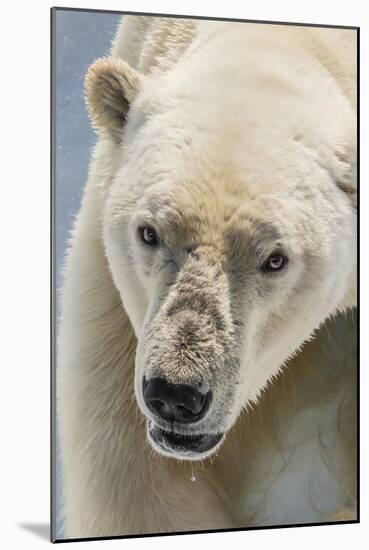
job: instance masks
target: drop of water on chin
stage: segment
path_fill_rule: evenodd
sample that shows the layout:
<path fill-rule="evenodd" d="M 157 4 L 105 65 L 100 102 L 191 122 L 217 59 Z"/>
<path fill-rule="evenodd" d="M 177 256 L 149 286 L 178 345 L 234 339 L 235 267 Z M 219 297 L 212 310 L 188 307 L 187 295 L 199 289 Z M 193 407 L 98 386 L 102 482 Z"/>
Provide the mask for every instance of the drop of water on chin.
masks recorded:
<path fill-rule="evenodd" d="M 194 474 L 193 468 L 193 464 L 191 462 L 191 470 L 192 474 L 190 480 L 191 478 L 191 482 L 195 482 L 196 480 L 196 478 Z"/>

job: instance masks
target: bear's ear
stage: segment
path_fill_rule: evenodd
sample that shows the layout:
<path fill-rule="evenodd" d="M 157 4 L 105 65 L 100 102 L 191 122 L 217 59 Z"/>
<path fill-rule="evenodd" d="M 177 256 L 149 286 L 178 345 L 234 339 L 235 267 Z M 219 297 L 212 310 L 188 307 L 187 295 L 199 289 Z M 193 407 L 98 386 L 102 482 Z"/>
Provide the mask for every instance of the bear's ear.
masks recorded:
<path fill-rule="evenodd" d="M 91 120 L 94 127 L 105 132 L 112 136 L 115 141 L 120 141 L 121 130 L 125 122 L 130 105 L 137 96 L 141 88 L 141 75 L 136 71 L 127 63 L 120 59 L 116 58 L 101 58 L 91 65 L 87 73 L 85 80 L 85 94 Z"/>

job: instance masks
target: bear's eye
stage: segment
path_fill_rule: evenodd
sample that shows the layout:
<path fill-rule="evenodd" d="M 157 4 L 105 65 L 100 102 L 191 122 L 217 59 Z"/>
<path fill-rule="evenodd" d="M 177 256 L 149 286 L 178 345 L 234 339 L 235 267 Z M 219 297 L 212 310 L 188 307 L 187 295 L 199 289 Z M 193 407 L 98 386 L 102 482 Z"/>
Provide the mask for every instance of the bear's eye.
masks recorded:
<path fill-rule="evenodd" d="M 262 266 L 262 271 L 265 272 L 273 272 L 280 271 L 284 268 L 288 261 L 287 257 L 280 253 L 272 253 L 264 263 Z"/>
<path fill-rule="evenodd" d="M 156 232 L 154 228 L 150 226 L 144 226 L 139 228 L 139 234 L 142 241 L 144 243 L 151 246 L 156 246 L 158 243 L 158 237 Z"/>

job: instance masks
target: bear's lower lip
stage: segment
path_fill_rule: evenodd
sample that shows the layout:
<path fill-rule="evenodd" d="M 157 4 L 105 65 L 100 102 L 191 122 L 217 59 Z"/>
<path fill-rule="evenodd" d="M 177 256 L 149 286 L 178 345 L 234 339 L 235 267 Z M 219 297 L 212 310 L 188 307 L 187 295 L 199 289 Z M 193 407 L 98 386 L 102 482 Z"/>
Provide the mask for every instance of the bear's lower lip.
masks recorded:
<path fill-rule="evenodd" d="M 204 434 L 186 435 L 171 431 L 166 431 L 150 422 L 148 424 L 148 432 L 153 442 L 163 450 L 174 455 L 179 455 L 196 454 L 200 455 L 209 451 L 215 447 L 222 439 L 224 435 L 223 433 L 213 434 Z"/>

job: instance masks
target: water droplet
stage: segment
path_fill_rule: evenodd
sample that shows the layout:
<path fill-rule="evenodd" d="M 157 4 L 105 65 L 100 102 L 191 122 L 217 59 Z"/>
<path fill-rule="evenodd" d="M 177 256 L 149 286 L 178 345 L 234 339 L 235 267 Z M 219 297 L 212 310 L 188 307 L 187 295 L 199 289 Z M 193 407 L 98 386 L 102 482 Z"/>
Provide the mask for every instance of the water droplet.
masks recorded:
<path fill-rule="evenodd" d="M 193 464 L 191 462 L 191 474 L 192 472 L 191 478 L 190 478 L 193 483 L 194 481 L 195 483 L 196 479 L 194 472 Z"/>

